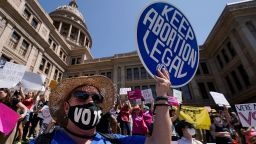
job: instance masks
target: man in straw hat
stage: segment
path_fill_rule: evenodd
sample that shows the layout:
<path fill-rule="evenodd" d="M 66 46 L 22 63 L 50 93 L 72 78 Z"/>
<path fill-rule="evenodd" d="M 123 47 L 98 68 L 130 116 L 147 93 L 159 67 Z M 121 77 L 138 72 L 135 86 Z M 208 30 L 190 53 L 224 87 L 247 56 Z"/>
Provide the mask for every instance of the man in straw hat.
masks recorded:
<path fill-rule="evenodd" d="M 137 144 L 144 143 L 165 144 L 170 143 L 171 139 L 170 133 L 172 124 L 169 119 L 167 94 L 170 90 L 170 83 L 168 71 L 164 69 L 158 71 L 158 76 L 154 76 L 157 82 L 156 89 L 158 97 L 156 100 L 155 109 L 156 114 L 153 133 L 151 137 L 137 136 L 126 136 L 114 134 L 110 137 L 96 132 L 96 126 L 101 118 L 101 114 L 109 111 L 114 102 L 115 89 L 111 80 L 104 76 L 94 76 L 70 78 L 64 80 L 54 89 L 49 98 L 49 104 L 50 112 L 53 118 L 61 128 L 56 128 L 51 136 L 50 144 L 55 144 L 100 144 L 118 143 L 127 144 Z M 38 143 L 37 138 L 31 141 L 30 143 Z M 114 137 L 115 141 L 112 141 Z"/>

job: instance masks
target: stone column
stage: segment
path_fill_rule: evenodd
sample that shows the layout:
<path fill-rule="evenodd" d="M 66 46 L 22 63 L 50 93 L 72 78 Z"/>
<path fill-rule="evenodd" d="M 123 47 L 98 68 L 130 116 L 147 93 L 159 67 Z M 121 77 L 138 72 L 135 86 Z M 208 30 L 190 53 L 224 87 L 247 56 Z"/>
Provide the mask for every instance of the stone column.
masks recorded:
<path fill-rule="evenodd" d="M 40 51 L 39 50 L 37 57 L 35 65 L 33 71 L 34 73 L 38 72 L 39 68 L 43 55 L 44 54 Z"/>
<path fill-rule="evenodd" d="M 30 25 L 34 16 L 32 15 L 31 15 L 28 21 L 28 22 Z"/>
<path fill-rule="evenodd" d="M 83 46 L 86 46 L 86 40 L 87 42 L 86 34 L 85 36 Z"/>
<path fill-rule="evenodd" d="M 21 46 L 24 39 L 22 36 L 21 37 L 16 47 L 15 51 L 18 52 Z"/>
<path fill-rule="evenodd" d="M 194 78 L 190 81 L 191 89 L 192 99 L 194 102 L 196 98 L 196 101 L 202 99 L 199 88 L 198 87 L 197 83 L 195 78 Z"/>
<path fill-rule="evenodd" d="M 61 45 L 57 45 L 56 52 L 57 55 L 59 55 L 61 49 Z"/>
<path fill-rule="evenodd" d="M 253 68 L 254 69 L 252 65 L 249 62 L 246 55 L 243 52 L 239 44 L 238 43 L 238 42 L 233 34 L 230 35 L 230 40 L 233 45 L 235 50 L 238 55 L 245 70 L 249 77 L 250 82 L 252 83 L 254 82 L 256 78 L 255 77 L 256 73 L 255 75 Z M 252 57 L 255 58 L 255 56 Z"/>
<path fill-rule="evenodd" d="M 114 63 L 113 74 L 113 81 L 117 86 L 118 84 L 118 65 L 115 65 Z"/>
<path fill-rule="evenodd" d="M 84 54 L 82 56 L 82 65 L 86 59 L 87 61 L 87 56 L 88 55 Z"/>
<path fill-rule="evenodd" d="M 2 55 L 2 51 L 3 47 L 6 43 L 7 42 L 9 41 L 10 37 L 10 36 L 12 32 L 13 27 L 8 23 L 7 24 L 1 36 L 0 37 L 0 57 Z"/>
<path fill-rule="evenodd" d="M 64 23 L 60 22 L 58 29 L 59 33 L 61 31 L 62 25 Z"/>
<path fill-rule="evenodd" d="M 241 23 L 238 29 L 237 30 L 240 35 L 241 35 L 241 39 L 243 40 L 245 45 L 248 49 L 249 50 L 252 57 L 255 57 L 256 51 L 256 44 L 255 46 L 256 40 L 250 31 L 244 23 Z"/>
<path fill-rule="evenodd" d="M 72 31 L 72 24 L 70 24 L 69 33 L 68 32 L 68 37 L 69 39 Z"/>
<path fill-rule="evenodd" d="M 125 78 L 126 80 L 125 73 L 125 67 L 123 66 L 121 66 L 121 79 L 120 83 L 121 81 L 120 85 L 121 87 L 125 87 Z"/>
<path fill-rule="evenodd" d="M 52 65 L 50 72 L 49 79 L 50 82 L 53 78 L 55 73 L 56 67 L 55 65 Z M 58 76 L 57 75 L 57 77 L 58 77 Z"/>
<path fill-rule="evenodd" d="M 28 68 L 29 70 L 32 65 L 34 56 L 37 48 L 33 46 L 31 46 L 30 54 L 28 51 L 28 57 L 26 65 L 27 69 Z"/>
<path fill-rule="evenodd" d="M 81 30 L 79 29 L 77 38 L 76 42 L 79 43 L 80 36 Z"/>
<path fill-rule="evenodd" d="M 226 84 L 222 81 L 224 81 L 224 77 L 221 76 L 219 72 L 219 67 L 218 69 L 217 65 L 216 61 L 218 61 L 214 58 L 210 59 L 209 58 L 208 62 L 212 73 L 211 73 L 213 76 L 216 83 L 215 87 L 216 87 L 217 90 L 223 93 L 225 93 L 228 91 L 224 88 L 226 88 L 225 85 Z"/>

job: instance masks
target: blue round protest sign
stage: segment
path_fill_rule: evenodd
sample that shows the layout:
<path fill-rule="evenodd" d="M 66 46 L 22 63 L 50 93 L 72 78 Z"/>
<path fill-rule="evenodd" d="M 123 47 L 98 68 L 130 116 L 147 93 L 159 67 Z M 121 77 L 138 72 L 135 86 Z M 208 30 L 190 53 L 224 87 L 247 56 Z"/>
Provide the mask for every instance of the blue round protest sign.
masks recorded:
<path fill-rule="evenodd" d="M 196 72 L 198 66 L 199 60 L 199 50 L 195 34 L 191 25 L 187 19 L 181 11 L 172 5 L 168 3 L 164 2 L 155 2 L 146 7 L 142 13 L 138 21 L 136 34 L 137 38 L 138 50 L 137 50 L 142 63 L 150 75 L 153 77 L 156 73 L 157 68 L 165 67 L 169 71 L 172 87 L 181 87 L 187 84 L 194 76 Z"/>

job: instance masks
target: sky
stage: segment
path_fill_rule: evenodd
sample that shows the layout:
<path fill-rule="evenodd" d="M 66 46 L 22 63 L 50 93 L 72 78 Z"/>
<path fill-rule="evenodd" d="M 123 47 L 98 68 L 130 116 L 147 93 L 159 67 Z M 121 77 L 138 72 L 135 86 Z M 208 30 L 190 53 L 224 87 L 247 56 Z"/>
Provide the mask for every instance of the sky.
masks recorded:
<path fill-rule="evenodd" d="M 94 58 L 108 57 L 117 54 L 129 52 L 136 50 L 136 28 L 138 19 L 145 7 L 156 0 L 88 0 L 77 0 L 77 4 L 85 19 L 86 24 L 89 32 L 92 38 L 92 47 L 91 51 Z M 197 41 L 199 45 L 202 45 L 208 36 L 215 24 L 227 3 L 236 2 L 240 0 L 161 0 L 168 2 L 172 4 L 181 11 L 186 16 L 193 28 L 196 35 Z M 48 13 L 53 11 L 59 6 L 63 5 L 67 5 L 71 0 L 38 0 L 41 5 Z"/>

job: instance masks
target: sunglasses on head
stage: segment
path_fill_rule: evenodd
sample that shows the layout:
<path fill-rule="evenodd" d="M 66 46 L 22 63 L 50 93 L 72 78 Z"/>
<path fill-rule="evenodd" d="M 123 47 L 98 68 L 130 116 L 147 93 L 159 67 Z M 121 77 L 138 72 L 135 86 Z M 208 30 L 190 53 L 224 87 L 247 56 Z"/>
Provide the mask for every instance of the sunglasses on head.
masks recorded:
<path fill-rule="evenodd" d="M 95 103 L 102 103 L 103 101 L 103 96 L 99 94 L 91 94 L 84 91 L 74 91 L 72 94 L 73 96 L 78 98 L 87 100 L 89 97 L 90 95 Z"/>

